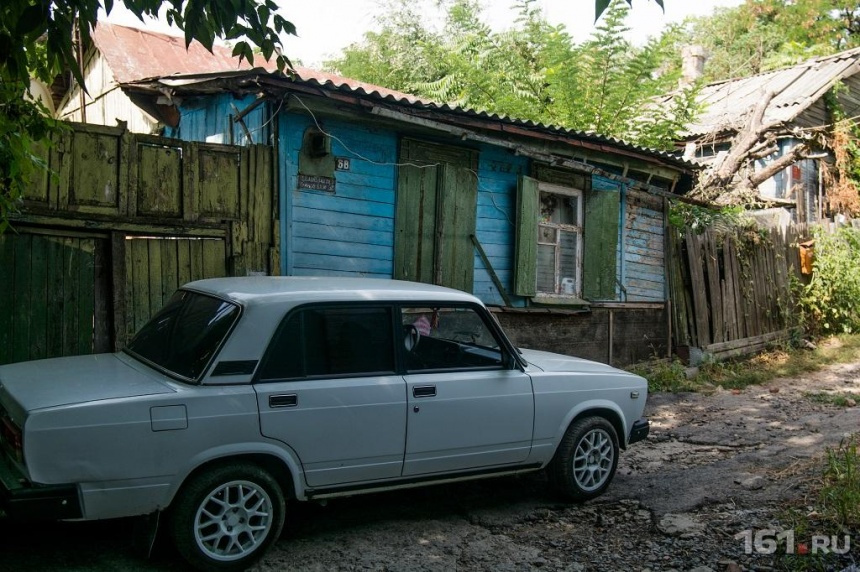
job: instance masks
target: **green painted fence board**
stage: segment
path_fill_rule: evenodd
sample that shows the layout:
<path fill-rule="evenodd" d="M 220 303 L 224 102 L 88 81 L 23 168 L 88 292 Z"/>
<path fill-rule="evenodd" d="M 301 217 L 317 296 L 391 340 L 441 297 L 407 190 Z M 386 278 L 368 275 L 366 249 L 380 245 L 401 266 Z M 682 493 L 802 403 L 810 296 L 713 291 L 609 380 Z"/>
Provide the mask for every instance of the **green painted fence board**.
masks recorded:
<path fill-rule="evenodd" d="M 0 332 L 0 364 L 12 362 L 12 342 L 14 338 L 13 325 L 13 316 L 14 300 L 12 294 L 14 290 L 14 248 L 13 243 L 14 237 L 10 234 L 0 234 L 0 295 Z"/>
<path fill-rule="evenodd" d="M 516 213 L 517 223 L 516 250 L 516 267 L 514 275 L 514 290 L 517 295 L 529 297 L 536 296 L 537 247 L 537 229 L 539 202 L 539 182 L 535 179 L 527 177 L 521 177 L 518 182 L 517 197 L 517 209 Z"/>
<path fill-rule="evenodd" d="M 32 240 L 30 235 L 18 235 L 14 241 L 14 284 L 13 289 L 14 295 L 13 318 L 14 322 L 13 329 L 14 335 L 13 339 L 11 361 L 17 362 L 29 359 L 30 314 L 31 308 L 31 250 Z"/>
<path fill-rule="evenodd" d="M 48 292 L 48 282 L 47 249 L 49 241 L 44 237 L 34 236 L 31 245 L 31 278 L 30 282 L 31 292 L 30 332 L 29 340 L 30 344 L 28 359 L 39 359 L 47 357 L 47 316 L 49 308 L 47 304 Z"/>

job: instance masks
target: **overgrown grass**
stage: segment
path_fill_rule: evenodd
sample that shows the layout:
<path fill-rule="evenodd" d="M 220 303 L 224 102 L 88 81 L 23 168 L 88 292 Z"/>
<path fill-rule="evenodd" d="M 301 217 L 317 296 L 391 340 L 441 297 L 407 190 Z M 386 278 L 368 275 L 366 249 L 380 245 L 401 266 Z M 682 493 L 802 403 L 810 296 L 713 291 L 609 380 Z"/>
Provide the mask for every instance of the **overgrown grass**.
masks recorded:
<path fill-rule="evenodd" d="M 827 450 L 823 482 L 819 497 L 825 516 L 832 522 L 843 529 L 855 529 L 860 528 L 860 454 L 858 454 L 858 438 L 854 437 L 840 443 L 838 447 Z"/>
<path fill-rule="evenodd" d="M 794 377 L 819 370 L 828 365 L 860 360 L 860 334 L 844 334 L 822 340 L 815 350 L 792 348 L 788 346 L 773 348 L 746 359 L 721 362 L 707 361 L 699 367 L 697 373 L 688 379 L 684 365 L 677 361 L 660 361 L 636 365 L 630 370 L 649 380 L 649 391 L 709 391 L 718 386 L 727 389 L 742 389 L 751 385 L 761 384 L 780 377 Z"/>
<path fill-rule="evenodd" d="M 860 529 L 860 452 L 858 448 L 858 435 L 844 440 L 836 447 L 827 449 L 824 456 L 817 460 L 812 470 L 814 476 L 810 479 L 806 499 L 781 513 L 779 519 L 785 529 L 794 531 L 795 554 L 783 554 L 777 561 L 777 568 L 790 571 L 825 570 L 840 570 L 853 558 L 850 554 L 846 556 L 821 552 L 814 553 L 804 551 L 800 544 L 808 543 L 813 535 L 836 536 L 840 547 L 846 546 L 843 538 L 847 535 L 852 546 L 852 553 L 856 556 L 857 533 Z"/>
<path fill-rule="evenodd" d="M 856 398 L 852 394 L 844 393 L 825 392 L 805 392 L 804 396 L 808 398 L 813 402 L 822 404 L 838 406 L 839 407 L 848 407 L 856 405 Z"/>

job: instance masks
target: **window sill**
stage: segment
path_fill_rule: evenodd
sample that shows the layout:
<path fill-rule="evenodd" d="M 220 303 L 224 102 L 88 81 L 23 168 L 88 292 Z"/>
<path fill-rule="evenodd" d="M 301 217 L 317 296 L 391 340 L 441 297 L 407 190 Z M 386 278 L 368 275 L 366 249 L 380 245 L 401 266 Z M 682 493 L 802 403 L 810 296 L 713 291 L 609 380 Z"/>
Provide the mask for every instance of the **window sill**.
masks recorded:
<path fill-rule="evenodd" d="M 590 302 L 587 301 L 576 296 L 568 295 L 539 294 L 531 298 L 532 303 L 540 305 L 555 306 L 586 308 L 590 307 Z"/>

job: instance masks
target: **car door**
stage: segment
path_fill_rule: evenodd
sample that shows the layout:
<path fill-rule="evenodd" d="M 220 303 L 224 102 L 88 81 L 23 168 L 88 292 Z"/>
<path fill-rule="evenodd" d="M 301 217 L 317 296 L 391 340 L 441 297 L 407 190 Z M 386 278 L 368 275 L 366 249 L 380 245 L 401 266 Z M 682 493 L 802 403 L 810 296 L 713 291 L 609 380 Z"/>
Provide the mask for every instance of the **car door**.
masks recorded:
<path fill-rule="evenodd" d="M 397 477 L 401 474 L 405 442 L 406 412 L 405 384 L 402 376 L 395 374 L 392 307 L 350 305 L 306 306 L 294 311 L 285 319 L 267 350 L 256 387 L 262 434 L 288 444 L 299 456 L 308 486 L 319 487 Z"/>
<path fill-rule="evenodd" d="M 530 377 L 520 370 L 510 368 L 505 349 L 489 324 L 485 311 L 475 306 L 405 306 L 400 309 L 404 333 L 405 373 L 408 405 L 406 448 L 403 475 L 407 476 L 514 465 L 526 461 L 531 448 L 534 420 L 534 401 Z"/>

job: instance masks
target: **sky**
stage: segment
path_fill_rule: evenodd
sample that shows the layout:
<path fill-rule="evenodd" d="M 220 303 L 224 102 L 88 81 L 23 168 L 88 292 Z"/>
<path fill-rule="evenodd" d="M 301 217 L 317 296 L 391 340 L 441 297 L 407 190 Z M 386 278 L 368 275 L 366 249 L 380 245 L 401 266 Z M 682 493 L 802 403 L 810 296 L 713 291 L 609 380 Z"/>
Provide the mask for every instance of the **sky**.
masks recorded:
<path fill-rule="evenodd" d="M 298 36 L 286 38 L 284 43 L 285 53 L 295 63 L 300 62 L 307 67 L 319 67 L 322 62 L 339 54 L 342 48 L 361 40 L 364 33 L 375 28 L 375 17 L 383 8 L 385 0 L 275 0 L 282 7 L 281 15 L 296 25 Z M 709 15 L 716 7 L 728 7 L 740 5 L 743 0 L 664 0 L 665 14 L 653 0 L 635 0 L 627 23 L 631 28 L 630 39 L 637 44 L 642 43 L 650 36 L 658 35 L 666 25 L 683 20 L 687 16 Z M 594 0 L 536 0 L 552 24 L 564 24 L 576 42 L 585 40 L 593 32 L 594 14 Z M 483 0 L 487 22 L 497 31 L 512 27 L 516 12 L 510 9 L 511 0 Z M 164 23 L 154 23 L 144 26 L 118 3 L 108 19 L 113 22 L 137 27 L 149 27 L 155 31 L 167 32 L 170 28 Z M 432 0 L 415 0 L 425 3 L 428 18 L 442 19 Z"/>

